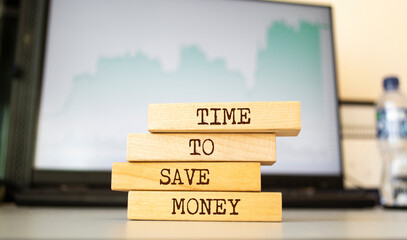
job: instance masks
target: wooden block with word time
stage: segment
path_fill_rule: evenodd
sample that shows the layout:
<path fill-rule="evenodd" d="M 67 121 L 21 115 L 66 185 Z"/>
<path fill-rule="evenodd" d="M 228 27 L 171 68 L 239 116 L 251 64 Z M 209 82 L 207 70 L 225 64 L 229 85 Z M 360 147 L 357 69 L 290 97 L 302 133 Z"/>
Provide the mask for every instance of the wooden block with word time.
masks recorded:
<path fill-rule="evenodd" d="M 198 191 L 261 191 L 261 174 L 260 163 L 256 162 L 221 162 L 217 163 L 209 162 L 148 162 L 133 163 L 119 162 L 113 163 L 111 186 L 112 190 L 123 191 L 146 190 Z"/>
<path fill-rule="evenodd" d="M 191 103 L 169 104 L 149 104 L 148 109 L 148 130 L 151 132 L 274 132 L 278 136 L 297 136 L 301 128 L 300 102 L 232 102 L 228 103 Z"/>
<path fill-rule="evenodd" d="M 181 220 L 206 221 L 282 221 L 282 198 L 281 193 L 261 192 L 256 193 L 252 192 L 189 192 L 157 191 L 130 191 L 128 198 L 128 218 L 136 220 Z"/>
<path fill-rule="evenodd" d="M 181 133 L 159 134 L 139 133 L 141 134 L 129 134 L 127 140 L 127 160 L 132 162 L 139 161 L 249 161 L 260 162 L 264 165 L 272 165 L 276 159 L 276 138 L 274 133 L 228 133 L 224 134 L 214 133 Z"/>

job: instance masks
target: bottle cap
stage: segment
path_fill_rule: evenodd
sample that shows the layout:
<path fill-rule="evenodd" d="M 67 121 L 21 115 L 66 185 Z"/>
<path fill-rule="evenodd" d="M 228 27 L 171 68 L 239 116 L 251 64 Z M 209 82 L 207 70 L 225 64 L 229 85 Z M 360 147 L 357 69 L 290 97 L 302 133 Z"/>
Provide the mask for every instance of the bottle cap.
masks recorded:
<path fill-rule="evenodd" d="M 392 90 L 397 90 L 399 87 L 399 81 L 397 77 L 392 76 L 390 77 L 386 77 L 383 82 L 384 89 L 387 91 Z"/>

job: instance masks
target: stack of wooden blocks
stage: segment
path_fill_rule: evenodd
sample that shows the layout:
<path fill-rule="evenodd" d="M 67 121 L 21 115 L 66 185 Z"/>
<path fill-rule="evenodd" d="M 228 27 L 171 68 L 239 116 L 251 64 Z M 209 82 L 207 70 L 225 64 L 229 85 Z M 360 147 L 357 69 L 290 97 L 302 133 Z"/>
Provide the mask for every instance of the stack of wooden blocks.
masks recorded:
<path fill-rule="evenodd" d="M 276 136 L 297 136 L 301 128 L 300 102 L 242 102 L 237 103 L 162 104 L 149 104 L 148 109 L 148 130 L 152 133 L 142 134 L 129 134 L 127 141 L 127 162 L 118 162 L 113 164 L 112 173 L 112 190 L 129 191 L 128 200 L 128 218 L 139 220 L 186 220 L 209 221 L 282 221 L 282 193 L 261 192 L 261 165 L 272 165 L 276 160 Z"/>

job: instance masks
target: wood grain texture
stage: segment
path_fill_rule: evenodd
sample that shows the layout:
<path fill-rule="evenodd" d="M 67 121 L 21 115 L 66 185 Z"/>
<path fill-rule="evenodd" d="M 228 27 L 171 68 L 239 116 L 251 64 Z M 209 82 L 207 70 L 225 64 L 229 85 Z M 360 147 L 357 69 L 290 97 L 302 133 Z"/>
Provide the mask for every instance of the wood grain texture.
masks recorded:
<path fill-rule="evenodd" d="M 232 102 L 230 103 L 191 103 L 169 104 L 149 104 L 148 109 L 148 130 L 151 132 L 274 132 L 278 136 L 297 136 L 301 128 L 301 123 L 300 102 Z"/>
<path fill-rule="evenodd" d="M 282 198 L 281 193 L 259 192 L 261 193 L 237 192 L 182 192 L 160 191 L 130 191 L 128 198 L 128 218 L 136 220 L 181 220 L 204 221 L 282 221 Z"/>
<path fill-rule="evenodd" d="M 176 162 L 154 163 L 137 163 L 115 162 L 112 168 L 112 177 L 111 186 L 112 190 L 122 191 L 143 190 L 202 191 L 261 191 L 261 174 L 260 163 L 252 162 L 237 162 L 229 163 L 221 162 L 217 163 L 203 162 Z"/>
<path fill-rule="evenodd" d="M 214 133 L 183 133 L 155 134 L 143 133 L 141 134 L 129 134 L 127 140 L 127 160 L 132 162 L 139 161 L 251 161 L 260 162 L 264 165 L 272 165 L 276 159 L 276 138 L 274 133 L 256 133 L 252 134 L 242 133 L 243 134 L 231 133 L 222 134 Z"/>

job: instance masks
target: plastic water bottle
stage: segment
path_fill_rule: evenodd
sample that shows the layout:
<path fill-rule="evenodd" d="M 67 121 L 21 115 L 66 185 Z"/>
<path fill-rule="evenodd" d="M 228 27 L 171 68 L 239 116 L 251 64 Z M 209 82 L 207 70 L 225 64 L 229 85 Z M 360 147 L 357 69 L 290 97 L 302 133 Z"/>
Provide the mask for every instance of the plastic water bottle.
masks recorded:
<path fill-rule="evenodd" d="M 397 77 L 387 77 L 383 81 L 384 92 L 379 100 L 377 107 L 377 136 L 378 138 L 383 160 L 382 174 L 380 190 L 380 198 L 382 205 L 389 207 L 407 207 L 407 100 L 399 90 L 399 82 Z"/>

